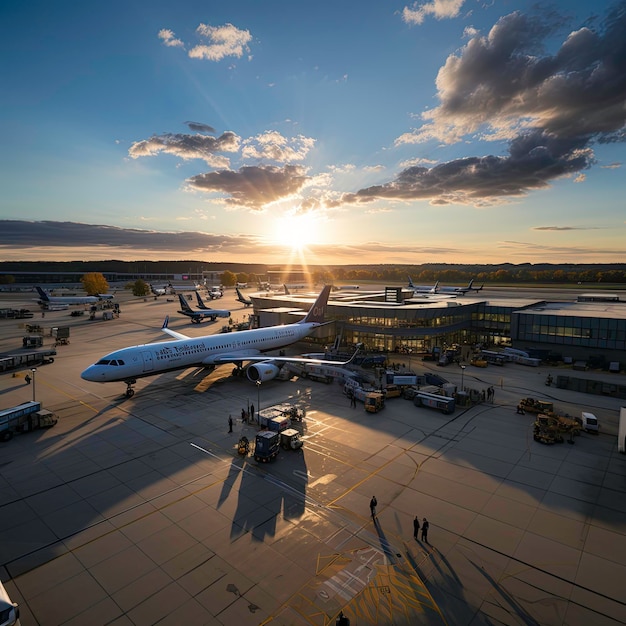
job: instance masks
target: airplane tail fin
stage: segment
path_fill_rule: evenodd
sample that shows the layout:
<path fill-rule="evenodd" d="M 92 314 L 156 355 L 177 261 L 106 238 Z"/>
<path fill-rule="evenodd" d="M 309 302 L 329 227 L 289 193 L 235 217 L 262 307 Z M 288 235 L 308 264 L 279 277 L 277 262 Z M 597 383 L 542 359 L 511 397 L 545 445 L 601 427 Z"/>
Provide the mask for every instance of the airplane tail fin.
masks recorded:
<path fill-rule="evenodd" d="M 162 328 L 163 329 L 164 329 L 168 328 L 169 322 L 169 316 L 166 316 L 163 323 Z"/>
<path fill-rule="evenodd" d="M 410 276 L 408 276 L 408 287 L 411 288 L 415 288 L 415 286 Z"/>
<path fill-rule="evenodd" d="M 246 300 L 240 290 L 236 286 L 237 300 L 240 302 L 244 304 L 248 304 L 249 303 L 248 300 Z"/>
<path fill-rule="evenodd" d="M 206 308 L 206 306 L 204 302 L 202 300 L 199 293 L 196 290 L 195 292 L 196 298 L 198 306 L 201 308 Z"/>
<path fill-rule="evenodd" d="M 433 293 L 437 293 L 439 286 L 439 281 L 437 281 L 433 287 Z"/>
<path fill-rule="evenodd" d="M 290 295 L 290 292 L 286 284 L 283 284 L 284 291 L 285 295 Z"/>
<path fill-rule="evenodd" d="M 40 296 L 42 301 L 48 302 L 50 300 L 49 299 L 48 295 L 44 292 L 42 288 L 38 286 L 36 286 L 36 288 Z"/>
<path fill-rule="evenodd" d="M 179 300 L 183 311 L 192 312 L 192 310 L 188 303 L 183 294 L 178 294 Z"/>
<path fill-rule="evenodd" d="M 468 289 L 472 289 L 472 284 L 473 286 L 474 279 L 471 279 L 468 284 Z"/>
<path fill-rule="evenodd" d="M 305 317 L 300 323 L 317 323 L 322 324 L 325 320 L 325 311 L 331 289 L 331 285 L 325 285 L 321 292 Z"/>

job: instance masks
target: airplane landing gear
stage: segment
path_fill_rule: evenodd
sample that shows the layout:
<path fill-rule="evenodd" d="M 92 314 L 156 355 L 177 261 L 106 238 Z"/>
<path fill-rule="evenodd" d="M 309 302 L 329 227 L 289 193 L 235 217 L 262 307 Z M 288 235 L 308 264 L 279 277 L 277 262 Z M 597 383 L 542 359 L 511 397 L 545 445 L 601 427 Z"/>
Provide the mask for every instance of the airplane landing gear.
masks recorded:
<path fill-rule="evenodd" d="M 127 388 L 125 392 L 125 396 L 128 398 L 134 397 L 135 391 L 132 387 L 136 382 L 134 379 L 129 381 L 125 381 L 127 385 Z"/>

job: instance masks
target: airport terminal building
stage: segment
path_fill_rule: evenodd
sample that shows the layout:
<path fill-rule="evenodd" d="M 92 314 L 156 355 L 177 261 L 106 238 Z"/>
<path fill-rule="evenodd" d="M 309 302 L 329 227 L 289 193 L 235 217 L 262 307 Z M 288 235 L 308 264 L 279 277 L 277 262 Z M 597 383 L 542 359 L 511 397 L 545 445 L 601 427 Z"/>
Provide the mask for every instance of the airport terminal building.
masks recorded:
<path fill-rule="evenodd" d="M 427 299 L 418 302 L 414 298 L 387 303 L 381 295 L 369 299 L 365 293 L 343 293 L 339 296 L 336 291 L 328 302 L 327 317 L 334 323 L 319 330 L 313 340 L 320 344 L 339 336 L 342 344 L 349 346 L 361 342 L 372 351 L 426 353 L 434 348 L 454 345 L 491 347 L 510 346 L 542 359 L 584 361 L 599 367 L 612 362 L 620 362 L 621 369 L 626 368 L 626 301 L 599 301 L 551 302 L 527 299 L 509 298 L 490 299 L 476 296 L 441 300 Z M 260 326 L 293 322 L 307 310 L 311 301 L 309 294 L 259 294 L 252 295 L 255 313 Z"/>

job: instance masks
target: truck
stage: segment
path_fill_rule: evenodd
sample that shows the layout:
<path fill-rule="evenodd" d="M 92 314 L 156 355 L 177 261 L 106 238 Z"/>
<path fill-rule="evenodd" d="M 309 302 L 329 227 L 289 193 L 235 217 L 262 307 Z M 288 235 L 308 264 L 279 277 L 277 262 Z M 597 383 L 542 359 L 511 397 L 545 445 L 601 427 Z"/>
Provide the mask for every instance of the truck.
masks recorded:
<path fill-rule="evenodd" d="M 300 434 L 296 429 L 290 428 L 285 430 L 281 431 L 280 436 L 280 444 L 283 449 L 288 450 L 298 450 L 303 447 L 303 443 L 300 438 Z"/>
<path fill-rule="evenodd" d="M 598 434 L 599 430 L 599 426 L 598 419 L 593 413 L 583 411 L 581 414 L 581 418 L 577 419 L 582 428 L 587 432 L 595 434 Z"/>
<path fill-rule="evenodd" d="M 41 428 L 50 427 L 54 426 L 58 421 L 57 416 L 52 412 L 42 408 L 40 402 L 30 401 L 2 411 L 0 411 L 0 441 L 5 442 L 11 440 L 14 434 L 28 432 Z"/>
<path fill-rule="evenodd" d="M 445 414 L 452 414 L 455 410 L 455 400 L 454 398 L 436 394 L 428 393 L 418 390 L 413 399 L 414 405 L 420 407 L 430 407 L 439 410 Z"/>
<path fill-rule="evenodd" d="M 254 455 L 254 459 L 258 462 L 266 462 L 270 461 L 278 455 L 280 440 L 280 435 L 278 432 L 270 431 L 262 431 L 256 435 Z"/>
<path fill-rule="evenodd" d="M 55 341 L 55 345 L 66 345 L 70 343 L 70 326 L 64 326 L 62 327 L 53 327 L 51 330 L 51 334 Z"/>

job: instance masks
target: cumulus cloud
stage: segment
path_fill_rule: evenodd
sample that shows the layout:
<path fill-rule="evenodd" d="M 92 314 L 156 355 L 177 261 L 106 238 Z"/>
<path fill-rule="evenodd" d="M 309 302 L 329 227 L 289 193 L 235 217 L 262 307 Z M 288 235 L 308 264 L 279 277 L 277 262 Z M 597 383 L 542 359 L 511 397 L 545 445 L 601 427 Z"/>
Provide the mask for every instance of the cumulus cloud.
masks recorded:
<path fill-rule="evenodd" d="M 286 163 L 304 160 L 315 144 L 315 140 L 309 137 L 299 135 L 291 139 L 285 137 L 277 131 L 269 131 L 243 141 L 242 154 L 243 158 L 263 160 L 272 160 L 281 163 Z"/>
<path fill-rule="evenodd" d="M 158 38 L 162 40 L 165 46 L 170 47 L 184 47 L 184 43 L 179 39 L 176 38 L 173 32 L 169 29 L 161 29 L 158 34 Z"/>
<path fill-rule="evenodd" d="M 224 203 L 234 207 L 243 207 L 255 210 L 262 210 L 267 204 L 290 197 L 298 192 L 305 184 L 307 180 L 304 168 L 292 165 L 287 165 L 281 168 L 270 166 L 244 166 L 237 171 L 225 170 L 197 175 L 187 181 L 192 188 L 202 191 L 223 193 L 229 196 Z"/>
<path fill-rule="evenodd" d="M 344 202 L 355 203 L 371 202 L 378 199 L 403 200 L 430 199 L 433 204 L 448 204 L 452 203 L 482 205 L 487 205 L 503 196 L 522 196 L 530 190 L 546 188 L 553 179 L 575 173 L 590 166 L 593 161 L 591 150 L 585 149 L 585 139 L 561 139 L 536 131 L 531 131 L 520 136 L 510 143 L 508 156 L 467 157 L 436 165 L 429 169 L 419 165 L 406 168 L 392 182 L 363 189 L 353 194 L 344 195 Z"/>
<path fill-rule="evenodd" d="M 170 154 L 186 160 L 195 159 L 201 159 L 213 167 L 228 167 L 229 159 L 215 153 L 226 152 L 232 153 L 238 151 L 240 147 L 240 139 L 235 133 L 228 131 L 217 137 L 213 137 L 200 134 L 174 134 L 168 133 L 133 143 L 129 150 L 129 156 L 134 159 L 146 156 L 153 156 L 162 153 Z"/>
<path fill-rule="evenodd" d="M 410 25 L 417 25 L 422 24 L 424 20 L 428 15 L 440 20 L 458 17 L 465 0 L 433 0 L 432 2 L 419 4 L 421 3 L 415 2 L 411 7 L 405 6 L 402 12 L 402 18 L 404 22 Z"/>
<path fill-rule="evenodd" d="M 190 49 L 189 54 L 190 58 L 204 59 L 212 61 L 220 61 L 226 57 L 233 56 L 239 58 L 243 56 L 244 52 L 250 52 L 248 44 L 253 39 L 249 31 L 239 29 L 229 23 L 223 26 L 219 26 L 215 27 L 208 24 L 201 23 L 196 30 L 197 34 L 201 37 L 207 39 L 210 43 L 197 45 Z"/>

